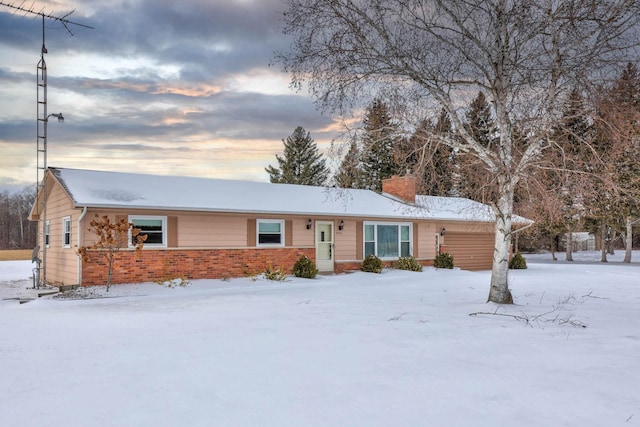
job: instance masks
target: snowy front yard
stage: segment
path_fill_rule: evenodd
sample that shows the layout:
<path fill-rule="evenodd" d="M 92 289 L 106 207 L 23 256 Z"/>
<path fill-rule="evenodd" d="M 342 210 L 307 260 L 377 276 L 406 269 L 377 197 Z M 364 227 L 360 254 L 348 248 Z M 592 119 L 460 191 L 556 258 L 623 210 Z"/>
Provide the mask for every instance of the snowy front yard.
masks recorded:
<path fill-rule="evenodd" d="M 0 426 L 495 426 L 640 426 L 640 265 L 546 263 L 529 261 L 529 270 L 511 272 L 511 284 L 516 304 L 507 308 L 484 303 L 488 293 L 489 273 L 426 269 L 421 273 L 386 270 L 380 275 L 359 273 L 277 283 L 261 280 L 197 281 L 185 288 L 170 289 L 154 284 L 113 286 L 107 297 L 102 288 L 93 289 L 90 299 L 77 300 L 46 298 L 19 305 L 15 300 L 0 300 Z M 0 262 L 0 288 L 30 275 L 30 262 Z M 495 312 L 520 318 L 469 313 Z"/>

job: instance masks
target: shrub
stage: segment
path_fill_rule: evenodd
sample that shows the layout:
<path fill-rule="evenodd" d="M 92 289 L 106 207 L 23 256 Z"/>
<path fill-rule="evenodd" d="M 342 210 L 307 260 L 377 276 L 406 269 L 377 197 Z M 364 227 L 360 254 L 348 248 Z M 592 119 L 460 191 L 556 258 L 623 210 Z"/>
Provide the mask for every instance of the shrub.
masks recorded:
<path fill-rule="evenodd" d="M 453 269 L 454 267 L 454 260 L 453 256 L 448 253 L 444 253 L 437 255 L 435 259 L 434 260 L 434 267 L 437 268 L 442 268 Z"/>
<path fill-rule="evenodd" d="M 512 258 L 509 263 L 509 269 L 527 269 L 526 261 L 525 259 L 520 252 L 517 252 Z"/>
<path fill-rule="evenodd" d="M 185 287 L 191 284 L 189 280 L 182 276 L 178 276 L 176 277 L 167 277 L 163 279 L 155 280 L 154 282 L 162 286 L 170 288 Z"/>
<path fill-rule="evenodd" d="M 421 264 L 417 260 L 411 256 L 403 257 L 398 259 L 394 266 L 396 269 L 412 271 L 418 272 L 422 272 L 423 268 Z"/>
<path fill-rule="evenodd" d="M 360 270 L 366 272 L 381 273 L 383 267 L 383 263 L 377 256 L 373 255 L 368 255 L 363 261 Z"/>
<path fill-rule="evenodd" d="M 284 271 L 283 272 L 281 268 L 276 268 L 274 269 L 271 265 L 267 266 L 264 272 L 263 273 L 264 278 L 268 280 L 281 282 L 285 280 L 286 279 L 286 275 Z"/>
<path fill-rule="evenodd" d="M 302 255 L 296 262 L 293 267 L 293 274 L 297 277 L 313 279 L 317 274 L 318 270 L 314 262 L 306 256 Z"/>

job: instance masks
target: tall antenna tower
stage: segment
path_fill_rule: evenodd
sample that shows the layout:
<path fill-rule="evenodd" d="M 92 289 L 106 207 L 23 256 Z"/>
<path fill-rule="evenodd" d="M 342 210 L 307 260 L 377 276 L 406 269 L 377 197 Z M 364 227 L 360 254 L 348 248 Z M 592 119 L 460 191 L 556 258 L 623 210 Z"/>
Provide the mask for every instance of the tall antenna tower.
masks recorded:
<path fill-rule="evenodd" d="M 46 198 L 47 144 L 47 127 L 49 117 L 56 117 L 60 122 L 65 121 L 62 113 L 47 114 L 47 68 L 44 55 L 48 52 L 45 46 L 45 19 L 60 22 L 71 36 L 73 36 L 70 25 L 93 29 L 92 27 L 72 21 L 67 19 L 75 10 L 61 16 L 52 15 L 44 12 L 44 8 L 38 10 L 33 7 L 24 7 L 24 1 L 19 5 L 0 1 L 0 5 L 11 8 L 17 14 L 40 16 L 42 20 L 42 43 L 40 59 L 37 65 L 37 123 L 36 158 L 37 162 L 36 179 L 36 203 L 40 204 L 38 220 L 38 229 L 36 247 L 33 258 L 38 264 L 37 271 L 39 276 L 34 278 L 34 287 L 46 286 L 46 252 L 48 244 L 49 232 L 46 216 Z M 39 259 L 36 253 L 40 255 Z"/>

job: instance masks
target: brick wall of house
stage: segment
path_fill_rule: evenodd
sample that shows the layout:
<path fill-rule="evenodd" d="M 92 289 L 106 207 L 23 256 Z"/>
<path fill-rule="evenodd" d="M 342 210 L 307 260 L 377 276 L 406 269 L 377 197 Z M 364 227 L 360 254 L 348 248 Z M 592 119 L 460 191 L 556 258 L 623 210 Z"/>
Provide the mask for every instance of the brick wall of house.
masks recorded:
<path fill-rule="evenodd" d="M 172 249 L 164 250 L 145 250 L 138 252 L 128 250 L 117 253 L 113 269 L 112 284 L 125 283 L 136 283 L 182 277 L 189 280 L 206 278 L 213 279 L 242 277 L 248 274 L 257 274 L 264 271 L 267 266 L 283 269 L 289 275 L 294 264 L 303 255 L 315 260 L 315 248 L 284 248 L 260 249 L 215 249 L 181 250 Z M 107 277 L 108 264 L 104 256 L 95 250 L 89 253 L 89 259 L 82 267 L 82 286 L 104 285 Z"/>

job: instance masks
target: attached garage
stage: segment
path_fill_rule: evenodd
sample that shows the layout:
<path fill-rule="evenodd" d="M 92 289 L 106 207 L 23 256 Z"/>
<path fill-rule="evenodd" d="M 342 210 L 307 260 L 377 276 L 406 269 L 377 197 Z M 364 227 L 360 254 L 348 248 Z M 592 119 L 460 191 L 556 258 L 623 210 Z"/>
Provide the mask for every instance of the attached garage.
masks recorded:
<path fill-rule="evenodd" d="M 482 270 L 489 270 L 492 268 L 494 245 L 494 237 L 493 233 L 447 232 L 445 237 L 446 251 L 454 257 L 454 266 L 462 269 L 475 271 Z"/>

